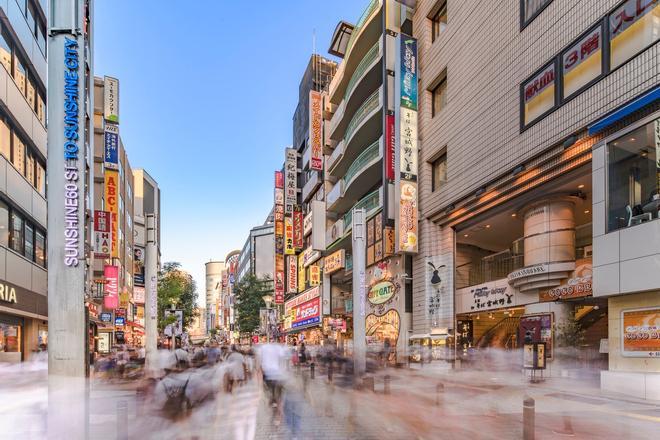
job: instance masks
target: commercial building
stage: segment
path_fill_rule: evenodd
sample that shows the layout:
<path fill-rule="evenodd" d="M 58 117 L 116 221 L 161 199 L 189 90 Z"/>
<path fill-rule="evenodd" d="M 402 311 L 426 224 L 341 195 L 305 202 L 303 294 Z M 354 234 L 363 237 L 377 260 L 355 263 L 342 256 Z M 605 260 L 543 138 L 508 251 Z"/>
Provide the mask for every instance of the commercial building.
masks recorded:
<path fill-rule="evenodd" d="M 205 265 L 206 318 L 206 326 L 207 330 L 215 329 L 218 325 L 217 308 L 217 304 L 220 297 L 222 282 L 222 274 L 226 267 L 225 262 L 223 261 L 208 261 Z"/>
<path fill-rule="evenodd" d="M 47 11 L 43 1 L 32 0 L 19 2 L 4 2 L 0 4 L 0 121 L 0 362 L 18 362 L 28 359 L 40 346 L 48 344 L 48 297 L 46 232 L 47 228 L 46 171 L 47 160 L 46 93 L 48 71 L 46 41 Z"/>
<path fill-rule="evenodd" d="M 227 255 L 225 259 L 225 268 L 222 273 L 222 282 L 219 296 L 216 303 L 217 328 L 219 332 L 219 337 L 224 340 L 228 341 L 232 340 L 231 337 L 234 330 L 235 317 L 234 300 L 234 289 L 240 255 L 240 251 L 234 250 Z"/>
<path fill-rule="evenodd" d="M 96 293 L 89 303 L 90 341 L 90 350 L 103 354 L 109 351 L 114 344 L 141 345 L 145 327 L 135 322 L 136 310 L 134 296 L 134 241 L 135 237 L 134 212 L 134 180 L 133 173 L 122 138 L 119 134 L 119 84 L 118 79 L 94 77 L 95 104 L 94 113 L 94 228 L 95 236 L 94 281 L 97 286 Z"/>
<path fill-rule="evenodd" d="M 564 355 L 579 343 L 583 363 L 600 374 L 602 388 L 657 400 L 660 387 L 660 345 L 651 335 L 660 322 L 658 175 L 660 108 L 660 5 L 653 1 L 581 1 L 578 7 L 568 7 L 566 1 L 520 2 L 520 10 L 485 1 L 477 9 L 466 2 L 419 0 L 413 18 L 419 65 L 419 231 L 420 253 L 413 258 L 413 333 L 428 336 L 438 358 L 455 343 L 458 358 L 490 346 L 513 351 L 529 343 L 545 343 L 546 374 L 565 375 L 580 368 Z M 512 353 L 511 363 L 520 368 L 520 356 Z"/>
<path fill-rule="evenodd" d="M 239 256 L 236 275 L 238 281 L 250 274 L 262 278 L 267 277 L 273 280 L 274 254 L 274 224 L 266 222 L 265 224 L 252 228 Z"/>

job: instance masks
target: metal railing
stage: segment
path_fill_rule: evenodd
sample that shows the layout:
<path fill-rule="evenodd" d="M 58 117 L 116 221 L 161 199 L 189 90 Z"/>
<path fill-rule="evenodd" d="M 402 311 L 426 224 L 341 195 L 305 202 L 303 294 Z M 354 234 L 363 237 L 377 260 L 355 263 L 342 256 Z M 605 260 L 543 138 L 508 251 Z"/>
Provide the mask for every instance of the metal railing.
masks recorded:
<path fill-rule="evenodd" d="M 349 167 L 342 179 L 346 187 L 357 174 L 365 168 L 365 166 L 371 162 L 378 157 L 380 153 L 379 146 L 379 140 L 377 140 L 364 150 L 353 162 Z"/>
<path fill-rule="evenodd" d="M 365 209 L 368 218 L 370 213 L 381 206 L 380 193 L 380 189 L 376 189 L 376 190 L 369 194 L 364 197 L 355 204 L 343 217 L 344 221 L 344 227 L 346 232 L 352 229 L 352 214 L 354 209 L 366 208 Z"/>
<path fill-rule="evenodd" d="M 356 39 L 358 34 L 362 27 L 367 21 L 375 10 L 377 10 L 380 4 L 380 0 L 372 0 L 362 14 L 355 26 L 352 33 L 346 48 L 346 58 L 350 53 L 351 49 Z"/>
<path fill-rule="evenodd" d="M 379 107 L 380 103 L 380 87 L 368 98 L 365 101 L 355 113 L 352 118 L 347 127 L 344 138 L 344 142 L 348 142 L 353 134 L 353 132 L 357 127 L 363 121 L 366 116 Z"/>
<path fill-rule="evenodd" d="M 365 55 L 356 68 L 347 86 L 346 91 L 344 97 L 346 101 L 351 94 L 358 81 L 370 65 L 378 58 L 379 50 L 379 40 L 374 45 Z"/>
<path fill-rule="evenodd" d="M 472 262 L 456 267 L 456 287 L 458 289 L 477 285 L 507 277 L 511 272 L 524 267 L 524 254 L 514 255 L 507 252 L 505 253 L 497 254 L 486 257 L 476 262 Z"/>

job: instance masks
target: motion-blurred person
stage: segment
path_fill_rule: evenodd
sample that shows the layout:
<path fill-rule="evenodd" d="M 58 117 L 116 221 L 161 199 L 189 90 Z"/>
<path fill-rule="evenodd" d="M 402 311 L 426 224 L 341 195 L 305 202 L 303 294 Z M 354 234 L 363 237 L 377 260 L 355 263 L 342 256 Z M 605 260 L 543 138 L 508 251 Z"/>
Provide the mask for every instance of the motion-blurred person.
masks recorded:
<path fill-rule="evenodd" d="M 285 372 L 282 364 L 286 361 L 286 349 L 278 344 L 270 343 L 262 346 L 259 352 L 259 366 L 262 372 L 263 377 L 263 381 L 267 390 L 270 404 L 274 409 L 275 414 L 279 413 L 281 406 L 281 399 L 282 385 L 285 378 Z"/>
<path fill-rule="evenodd" d="M 227 388 L 227 392 L 232 393 L 234 386 L 242 384 L 245 379 L 245 372 L 244 357 L 237 349 L 235 345 L 231 345 L 231 352 L 227 358 L 228 370 L 227 379 L 228 377 Z"/>
<path fill-rule="evenodd" d="M 298 358 L 301 365 L 302 365 L 306 364 L 307 360 L 307 353 L 306 349 L 305 344 L 304 342 L 301 342 L 299 347 L 298 354 Z"/>
<path fill-rule="evenodd" d="M 218 343 L 214 341 L 210 344 L 212 345 L 207 349 L 207 363 L 211 365 L 213 365 L 217 363 L 220 359 L 220 355 L 221 355 L 220 351 L 218 347 Z"/>

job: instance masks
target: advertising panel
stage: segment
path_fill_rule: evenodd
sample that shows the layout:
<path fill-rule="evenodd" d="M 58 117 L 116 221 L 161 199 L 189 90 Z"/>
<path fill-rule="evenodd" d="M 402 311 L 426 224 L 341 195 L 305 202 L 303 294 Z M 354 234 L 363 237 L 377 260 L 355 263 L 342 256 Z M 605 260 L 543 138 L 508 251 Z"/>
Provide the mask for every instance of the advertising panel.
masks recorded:
<path fill-rule="evenodd" d="M 114 170 L 106 170 L 104 184 L 105 208 L 111 215 L 111 258 L 118 258 L 119 255 L 117 243 L 118 235 L 118 217 L 119 203 L 118 199 L 119 195 L 118 178 L 118 171 Z"/>
<path fill-rule="evenodd" d="M 555 106 L 555 64 L 553 61 L 539 73 L 523 85 L 524 119 L 524 124 L 526 125 L 540 117 Z"/>
<path fill-rule="evenodd" d="M 321 254 L 319 251 L 315 250 L 310 247 L 309 247 L 303 251 L 301 255 L 302 257 L 304 266 L 306 267 L 312 264 L 318 260 L 321 256 Z"/>
<path fill-rule="evenodd" d="M 294 240 L 293 221 L 292 216 L 286 215 L 284 219 L 284 253 L 287 255 L 295 255 Z"/>
<path fill-rule="evenodd" d="M 291 327 L 292 329 L 321 323 L 320 322 L 320 298 L 317 297 L 309 301 L 301 304 L 293 309 L 295 314 L 292 320 Z"/>
<path fill-rule="evenodd" d="M 98 335 L 97 349 L 99 353 L 103 353 L 103 354 L 111 352 L 110 351 L 110 347 L 111 333 L 107 332 L 100 332 Z"/>
<path fill-rule="evenodd" d="M 285 151 L 284 178 L 285 188 L 284 187 L 285 207 L 285 214 L 291 214 L 297 202 L 297 151 L 292 148 L 286 148 Z"/>
<path fill-rule="evenodd" d="M 525 344 L 530 344 L 545 343 L 544 352 L 547 358 L 552 359 L 553 351 L 553 313 L 545 313 L 547 314 L 528 315 L 521 317 L 519 327 L 519 342 Z"/>
<path fill-rule="evenodd" d="M 568 97 L 579 90 L 593 80 L 600 76 L 602 72 L 602 28 L 600 24 L 583 38 L 574 45 L 566 50 L 562 57 L 563 89 L 564 97 Z"/>
<path fill-rule="evenodd" d="M 386 151 L 385 155 L 386 165 L 386 175 L 387 179 L 392 181 L 395 180 L 395 149 L 396 141 L 395 120 L 395 116 L 392 114 L 388 114 L 386 117 Z"/>
<path fill-rule="evenodd" d="M 134 254 L 133 262 L 134 268 L 134 285 L 139 286 L 144 286 L 145 282 L 145 249 L 136 245 L 133 252 Z"/>
<path fill-rule="evenodd" d="M 285 314 L 289 314 L 292 309 L 298 306 L 315 298 L 321 297 L 321 289 L 317 286 L 310 289 L 291 299 L 286 302 L 284 306 Z"/>
<path fill-rule="evenodd" d="M 119 296 L 119 305 L 120 307 L 125 309 L 129 308 L 129 293 L 127 289 L 123 288 Z"/>
<path fill-rule="evenodd" d="M 293 213 L 293 247 L 296 249 L 302 249 L 303 245 L 303 218 L 302 211 L 296 208 Z"/>
<path fill-rule="evenodd" d="M 144 304 L 145 302 L 145 289 L 146 288 L 142 287 L 135 286 L 133 292 L 133 300 L 135 303 Z"/>
<path fill-rule="evenodd" d="M 95 257 L 101 259 L 110 258 L 112 249 L 111 213 L 105 211 L 94 210 L 94 229 Z"/>
<path fill-rule="evenodd" d="M 417 189 L 418 159 L 418 119 L 417 115 L 418 105 L 417 72 L 417 40 L 405 34 L 399 34 L 396 41 L 397 45 L 397 54 L 395 92 L 395 112 L 398 116 L 395 120 L 395 177 L 395 242 L 396 250 L 400 252 L 414 253 L 418 252 L 418 194 Z M 380 243 L 378 251 L 379 257 L 384 254 L 384 243 Z M 376 260 L 376 250 L 375 245 L 369 255 L 372 260 Z"/>
<path fill-rule="evenodd" d="M 297 257 L 294 255 L 286 256 L 287 260 L 287 293 L 296 293 L 298 290 L 298 279 L 297 275 L 298 271 L 297 262 Z"/>
<path fill-rule="evenodd" d="M 275 171 L 275 188 L 279 188 L 283 189 L 284 187 L 284 176 L 282 171 Z"/>
<path fill-rule="evenodd" d="M 576 261 L 576 267 L 569 278 L 556 287 L 546 290 L 539 291 L 539 300 L 542 302 L 556 301 L 560 300 L 578 298 L 592 296 L 592 263 L 590 258 Z"/>
<path fill-rule="evenodd" d="M 298 262 L 298 291 L 301 292 L 305 290 L 306 284 L 306 280 L 305 267 L 304 263 L 303 254 L 299 254 L 297 258 Z"/>
<path fill-rule="evenodd" d="M 284 221 L 275 221 L 274 233 L 275 243 L 275 252 L 278 254 L 284 254 Z"/>
<path fill-rule="evenodd" d="M 104 275 L 106 282 L 104 286 L 105 289 L 104 306 L 107 309 L 116 309 L 119 305 L 118 276 L 118 266 L 105 265 L 104 270 Z"/>
<path fill-rule="evenodd" d="M 309 266 L 309 278 L 310 278 L 309 282 L 310 286 L 317 286 L 320 284 L 321 280 L 321 274 L 320 267 L 318 264 L 314 264 Z"/>
<path fill-rule="evenodd" d="M 324 262 L 324 270 L 325 274 L 329 275 L 338 271 L 345 267 L 345 249 L 341 249 L 325 257 Z"/>
<path fill-rule="evenodd" d="M 311 211 L 304 217 L 303 222 L 303 235 L 305 236 L 309 235 L 312 231 L 313 223 L 313 214 L 314 214 L 313 210 L 309 210 Z"/>
<path fill-rule="evenodd" d="M 275 304 L 282 304 L 284 300 L 285 284 L 284 259 L 284 255 L 276 254 L 275 257 L 274 290 L 275 290 Z"/>
<path fill-rule="evenodd" d="M 309 138 L 311 154 L 310 168 L 313 170 L 317 170 L 321 171 L 323 168 L 323 133 L 322 108 L 323 98 L 322 94 L 316 91 L 312 90 L 309 95 Z"/>
<path fill-rule="evenodd" d="M 104 78 L 104 120 L 112 122 L 119 123 L 119 83 L 118 79 L 106 76 Z"/>
<path fill-rule="evenodd" d="M 622 355 L 626 357 L 639 357 L 660 358 L 660 307 L 649 307 L 647 308 L 630 309 L 621 311 L 622 351 Z"/>
<path fill-rule="evenodd" d="M 616 68 L 655 42 L 660 39 L 660 34 L 657 30 L 657 23 L 660 18 L 660 3 L 656 0 L 628 0 L 613 12 L 609 17 L 611 70 Z"/>
<path fill-rule="evenodd" d="M 119 170 L 119 130 L 118 125 L 111 123 L 106 123 L 104 131 L 104 165 L 106 169 L 110 169 Z"/>

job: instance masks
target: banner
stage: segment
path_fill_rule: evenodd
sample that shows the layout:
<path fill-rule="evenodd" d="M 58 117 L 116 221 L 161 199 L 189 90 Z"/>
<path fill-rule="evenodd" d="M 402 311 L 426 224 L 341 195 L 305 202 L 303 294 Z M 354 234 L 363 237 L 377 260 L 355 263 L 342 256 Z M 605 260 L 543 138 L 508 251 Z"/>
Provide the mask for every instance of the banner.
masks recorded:
<path fill-rule="evenodd" d="M 623 310 L 621 313 L 622 355 L 626 357 L 643 357 L 660 358 L 660 307 L 650 307 L 646 308 Z"/>
<path fill-rule="evenodd" d="M 311 153 L 310 169 L 322 171 L 323 167 L 323 129 L 322 110 L 323 98 L 322 94 L 316 91 L 312 90 L 309 95 L 309 138 Z"/>
<path fill-rule="evenodd" d="M 301 209 L 296 209 L 293 213 L 293 247 L 296 249 L 303 249 L 303 217 Z"/>
<path fill-rule="evenodd" d="M 104 286 L 105 289 L 104 306 L 107 309 L 116 309 L 119 305 L 118 278 L 118 266 L 114 266 L 106 265 L 104 268 L 104 275 L 106 282 Z"/>
<path fill-rule="evenodd" d="M 297 293 L 298 289 L 298 282 L 297 275 L 298 271 L 297 262 L 297 257 L 294 255 L 286 256 L 287 260 L 287 293 Z"/>
<path fill-rule="evenodd" d="M 111 213 L 105 211 L 94 210 L 94 228 L 95 258 L 103 259 L 110 258 L 112 249 Z"/>
<path fill-rule="evenodd" d="M 106 169 L 110 169 L 119 170 L 119 130 L 118 125 L 107 122 L 105 125 L 104 136 L 104 165 Z"/>
<path fill-rule="evenodd" d="M 105 208 L 111 215 L 111 258 L 118 258 L 119 255 L 117 245 L 118 231 L 118 209 L 119 211 L 118 200 L 119 189 L 118 184 L 118 171 L 114 170 L 105 170 L 104 192 Z"/>
<path fill-rule="evenodd" d="M 118 79 L 106 76 L 104 79 L 104 119 L 111 122 L 119 123 L 119 83 Z"/>

